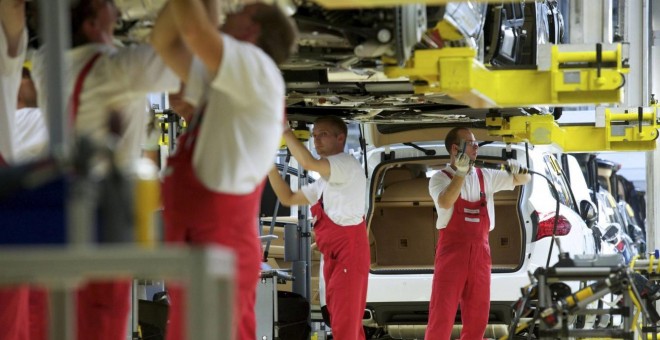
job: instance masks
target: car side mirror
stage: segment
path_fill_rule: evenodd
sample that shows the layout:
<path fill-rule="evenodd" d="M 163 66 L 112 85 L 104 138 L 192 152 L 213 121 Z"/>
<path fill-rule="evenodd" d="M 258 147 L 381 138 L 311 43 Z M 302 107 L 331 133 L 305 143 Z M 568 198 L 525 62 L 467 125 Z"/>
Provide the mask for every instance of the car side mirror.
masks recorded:
<path fill-rule="evenodd" d="M 589 228 L 592 228 L 596 223 L 598 219 L 598 213 L 597 209 L 595 205 L 592 201 L 588 200 L 582 200 L 579 207 L 580 209 L 580 216 L 585 222 Z"/>
<path fill-rule="evenodd" d="M 618 225 L 616 223 L 612 223 L 607 226 L 604 236 L 603 234 L 603 239 L 607 241 L 614 241 L 617 237 L 620 230 Z"/>

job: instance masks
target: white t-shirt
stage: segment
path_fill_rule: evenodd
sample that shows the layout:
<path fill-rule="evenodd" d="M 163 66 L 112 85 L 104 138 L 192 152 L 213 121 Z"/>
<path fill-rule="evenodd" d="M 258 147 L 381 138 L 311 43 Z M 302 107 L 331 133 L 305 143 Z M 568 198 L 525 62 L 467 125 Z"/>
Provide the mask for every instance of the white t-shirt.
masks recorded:
<path fill-rule="evenodd" d="M 37 158 L 46 154 L 48 144 L 49 140 L 47 127 L 40 108 L 24 108 L 16 111 L 15 114 L 16 118 L 14 131 L 15 145 L 14 162 L 19 163 L 31 160 Z"/>
<path fill-rule="evenodd" d="M 65 79 L 65 96 L 68 103 L 72 95 L 74 85 L 80 72 L 96 52 L 102 52 L 101 56 L 96 62 L 85 79 L 75 124 L 75 131 L 80 136 L 90 136 L 92 140 L 103 145 L 108 142 L 108 120 L 111 112 L 119 113 L 124 128 L 117 146 L 116 158 L 121 167 L 126 167 L 139 157 L 146 132 L 146 95 L 151 92 L 172 92 L 179 88 L 178 78 L 163 62 L 150 45 L 143 44 L 124 47 L 116 47 L 103 44 L 87 44 L 70 50 L 66 52 Z M 45 114 L 48 112 L 45 76 L 45 68 L 48 63 L 42 50 L 34 56 L 32 75 L 39 95 L 39 102 Z"/>
<path fill-rule="evenodd" d="M 214 191 L 233 194 L 246 194 L 254 191 L 255 187 L 262 183 L 273 164 L 282 137 L 285 93 L 285 85 L 280 72 L 273 60 L 259 48 L 252 44 L 239 41 L 227 35 L 222 35 L 224 44 L 222 61 L 216 75 L 210 74 L 201 61 L 194 58 L 186 86 L 185 100 L 197 107 L 203 104 L 205 91 L 207 100 L 202 123 L 193 156 L 193 163 L 197 176 L 206 187 Z"/>
<path fill-rule="evenodd" d="M 494 229 L 494 223 L 495 219 L 494 212 L 494 201 L 493 196 L 495 192 L 514 189 L 513 180 L 513 176 L 503 171 L 488 169 L 481 169 L 483 174 L 484 182 L 484 191 L 486 195 L 488 212 L 490 221 L 490 230 Z M 438 218 L 436 224 L 436 229 L 442 229 L 446 227 L 453 213 L 453 206 L 447 209 L 442 209 L 438 204 L 437 200 L 439 193 L 450 184 L 451 180 L 444 172 L 439 171 L 431 177 L 429 184 L 429 191 L 435 205 L 438 214 Z M 465 181 L 461 189 L 460 197 L 468 201 L 477 201 L 480 199 L 479 180 L 476 172 L 474 169 L 465 177 Z M 453 175 L 456 173 L 448 164 L 444 170 Z"/>
<path fill-rule="evenodd" d="M 365 212 L 366 190 L 366 179 L 364 170 L 358 161 L 352 155 L 345 153 L 341 153 L 327 157 L 331 167 L 329 179 L 322 178 L 311 184 L 301 188 L 302 192 L 310 202 L 315 203 L 323 196 L 324 211 L 335 224 L 343 226 L 349 226 L 359 224 L 363 219 Z"/>
<path fill-rule="evenodd" d="M 0 25 L 0 155 L 4 158 L 6 162 L 11 163 L 15 161 L 15 153 L 16 139 L 14 136 L 17 105 L 18 96 L 18 92 L 22 75 L 22 66 L 24 61 L 27 43 L 27 33 L 25 29 L 19 41 L 19 50 L 16 57 L 10 58 L 8 54 L 8 41 L 2 25 Z"/>

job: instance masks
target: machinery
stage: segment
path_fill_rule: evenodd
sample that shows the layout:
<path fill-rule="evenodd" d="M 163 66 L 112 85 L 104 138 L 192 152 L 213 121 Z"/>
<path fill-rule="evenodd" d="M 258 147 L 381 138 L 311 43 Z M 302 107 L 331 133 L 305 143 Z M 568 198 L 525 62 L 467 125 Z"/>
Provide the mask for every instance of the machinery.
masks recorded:
<path fill-rule="evenodd" d="M 599 337 L 635 339 L 637 334 L 653 339 L 657 339 L 660 317 L 654 307 L 654 302 L 660 298 L 659 290 L 657 261 L 653 254 L 647 259 L 635 259 L 628 268 L 623 266 L 617 256 L 598 256 L 570 258 L 564 253 L 556 265 L 547 269 L 539 268 L 530 278 L 533 283 L 521 289 L 522 297 L 515 305 L 516 315 L 509 329 L 509 335 L 501 339 L 511 339 L 517 334 L 534 334 L 537 339 L 550 339 L 572 337 Z M 577 327 L 570 321 L 572 317 L 585 314 L 612 315 L 620 315 L 623 320 L 621 327 L 611 327 L 584 329 Z M 592 303 L 610 294 L 619 297 L 607 308 L 593 308 Z M 565 283 L 569 281 L 583 281 L 583 288 L 573 293 Z M 527 316 L 526 321 L 520 321 Z"/>

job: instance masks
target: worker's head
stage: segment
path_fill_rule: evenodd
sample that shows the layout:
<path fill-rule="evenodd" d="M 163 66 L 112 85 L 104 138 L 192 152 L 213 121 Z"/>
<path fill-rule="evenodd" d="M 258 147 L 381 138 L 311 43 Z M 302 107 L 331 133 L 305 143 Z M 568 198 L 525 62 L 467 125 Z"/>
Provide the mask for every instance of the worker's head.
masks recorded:
<path fill-rule="evenodd" d="M 450 130 L 445 139 L 445 147 L 453 160 L 456 157 L 463 151 L 461 148 L 463 141 L 465 144 L 465 148 L 464 152 L 471 160 L 475 160 L 477 158 L 478 144 L 472 132 L 468 128 L 462 127 L 457 127 Z"/>
<path fill-rule="evenodd" d="M 114 0 L 71 0 L 70 13 L 71 18 L 72 46 L 74 47 L 90 43 L 94 43 L 113 44 L 114 30 L 119 14 L 114 2 Z"/>
<path fill-rule="evenodd" d="M 235 12 L 227 14 L 226 19 L 222 27 L 223 32 L 239 40 L 250 42 L 258 46 L 275 61 L 276 64 L 281 64 L 287 60 L 295 49 L 295 45 L 298 33 L 295 23 L 276 5 L 272 5 L 261 3 L 255 3 L 246 6 Z"/>
<path fill-rule="evenodd" d="M 17 109 L 32 107 L 37 107 L 37 94 L 35 86 L 32 80 L 30 71 L 28 67 L 23 67 L 22 78 L 19 89 L 18 96 L 18 102 Z"/>
<path fill-rule="evenodd" d="M 334 116 L 323 116 L 315 120 L 312 134 L 316 151 L 318 155 L 325 157 L 337 154 L 343 152 L 347 137 L 347 126 L 341 118 Z"/>

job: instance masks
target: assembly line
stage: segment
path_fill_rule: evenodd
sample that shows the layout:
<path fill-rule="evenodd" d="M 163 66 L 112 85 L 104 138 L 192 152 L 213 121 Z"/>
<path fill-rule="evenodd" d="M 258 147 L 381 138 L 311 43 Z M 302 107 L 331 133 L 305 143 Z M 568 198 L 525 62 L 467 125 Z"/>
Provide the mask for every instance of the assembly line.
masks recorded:
<path fill-rule="evenodd" d="M 406 339 L 657 339 L 660 323 L 656 302 L 660 297 L 660 257 L 655 242 L 653 178 L 645 195 L 616 173 L 620 166 L 598 159 L 596 152 L 656 151 L 659 129 L 658 104 L 649 93 L 642 94 L 649 102 L 633 102 L 625 91 L 647 65 L 637 65 L 632 43 L 603 35 L 596 41 L 568 43 L 569 15 L 582 15 L 583 0 L 489 1 L 297 0 L 0 0 L 0 340 L 295 339 L 315 340 Z M 566 124 L 559 118 L 573 107 L 582 110 L 593 104 L 593 122 Z M 602 11 L 625 23 L 629 4 L 608 0 Z M 651 1 L 644 0 L 645 21 L 651 18 Z"/>

